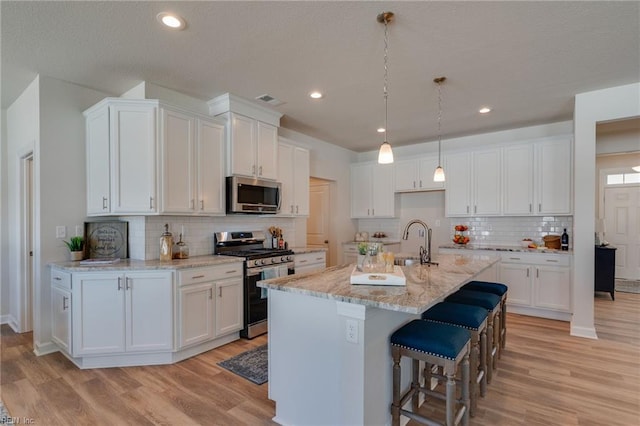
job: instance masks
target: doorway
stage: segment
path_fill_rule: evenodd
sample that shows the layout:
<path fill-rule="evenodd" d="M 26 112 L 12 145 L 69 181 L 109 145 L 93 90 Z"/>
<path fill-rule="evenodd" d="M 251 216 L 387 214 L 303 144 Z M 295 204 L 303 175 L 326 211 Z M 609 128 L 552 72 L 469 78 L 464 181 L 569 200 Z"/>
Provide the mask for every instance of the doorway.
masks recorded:
<path fill-rule="evenodd" d="M 332 253 L 330 241 L 335 240 L 331 234 L 331 209 L 332 181 L 311 177 L 309 183 L 309 215 L 307 219 L 307 246 L 315 248 L 325 248 L 327 251 L 326 256 L 327 262 L 327 266 L 331 266 Z"/>
<path fill-rule="evenodd" d="M 609 186 L 604 189 L 604 219 L 605 239 L 616 248 L 615 277 L 630 280 L 640 280 L 640 249 L 637 244 L 640 239 L 640 224 L 638 220 L 640 216 L 640 185 L 633 185 L 629 186 Z"/>
<path fill-rule="evenodd" d="M 20 241 L 19 248 L 20 246 L 19 258 L 20 266 L 19 281 L 20 285 L 19 292 L 20 296 L 19 309 L 19 332 L 28 332 L 33 330 L 33 309 L 34 265 L 33 257 L 34 241 L 34 161 L 33 152 L 30 152 L 20 158 L 20 231 L 19 235 Z"/>

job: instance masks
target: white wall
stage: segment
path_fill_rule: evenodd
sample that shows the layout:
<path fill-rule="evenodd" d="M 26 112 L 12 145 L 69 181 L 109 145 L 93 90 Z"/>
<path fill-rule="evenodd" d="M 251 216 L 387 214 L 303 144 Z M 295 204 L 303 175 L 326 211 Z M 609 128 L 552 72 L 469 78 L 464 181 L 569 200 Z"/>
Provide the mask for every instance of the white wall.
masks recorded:
<path fill-rule="evenodd" d="M 596 159 L 596 123 L 640 116 L 640 82 L 628 85 L 584 93 L 576 95 L 574 113 L 574 204 L 575 208 L 574 219 L 574 287 L 573 300 L 574 312 L 571 328 L 571 335 L 595 338 L 593 290 L 594 274 L 594 256 L 593 249 L 595 225 L 594 221 L 595 211 Z"/>
<path fill-rule="evenodd" d="M 7 220 L 0 220 L 0 323 L 4 323 L 8 322 L 9 305 L 9 275 L 8 258 L 6 255 L 8 252 L 8 224 Z M 7 185 L 7 142 L 6 109 L 1 109 L 0 112 L 0 218 L 8 218 Z"/>

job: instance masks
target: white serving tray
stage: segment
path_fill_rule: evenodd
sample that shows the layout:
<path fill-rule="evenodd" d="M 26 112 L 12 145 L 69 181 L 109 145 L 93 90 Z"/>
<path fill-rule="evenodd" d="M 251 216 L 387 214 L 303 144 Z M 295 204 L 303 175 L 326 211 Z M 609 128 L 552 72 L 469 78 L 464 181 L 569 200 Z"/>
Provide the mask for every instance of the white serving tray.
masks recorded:
<path fill-rule="evenodd" d="M 352 284 L 372 285 L 395 286 L 406 286 L 406 278 L 400 266 L 394 265 L 394 273 L 374 273 L 358 271 L 356 266 L 351 273 L 350 282 Z"/>

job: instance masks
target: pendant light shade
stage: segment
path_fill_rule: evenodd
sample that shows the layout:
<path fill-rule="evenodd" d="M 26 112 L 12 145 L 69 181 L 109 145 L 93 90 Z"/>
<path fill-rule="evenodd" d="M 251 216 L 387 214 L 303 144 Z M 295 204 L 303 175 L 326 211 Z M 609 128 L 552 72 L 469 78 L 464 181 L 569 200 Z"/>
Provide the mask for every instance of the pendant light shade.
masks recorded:
<path fill-rule="evenodd" d="M 378 164 L 390 164 L 394 161 L 392 149 L 387 139 L 387 131 L 388 127 L 387 122 L 388 114 L 388 110 L 387 106 L 388 102 L 388 29 L 388 23 L 392 21 L 394 14 L 393 12 L 383 12 L 377 16 L 377 21 L 384 24 L 385 28 L 384 39 L 384 87 L 383 85 L 385 122 L 384 131 L 384 141 L 381 145 L 379 150 L 378 159 Z"/>
<path fill-rule="evenodd" d="M 445 175 L 444 170 L 441 164 L 441 121 L 442 111 L 441 102 L 442 98 L 441 93 L 441 85 L 447 78 L 443 76 L 434 79 L 434 81 L 438 86 L 438 165 L 434 173 L 434 182 L 445 182 Z"/>
<path fill-rule="evenodd" d="M 633 170 L 637 172 L 640 172 L 640 165 L 632 167 Z"/>
<path fill-rule="evenodd" d="M 381 144 L 379 151 L 378 158 L 378 163 L 381 164 L 388 164 L 393 163 L 394 159 L 392 149 L 390 144 L 386 141 Z"/>

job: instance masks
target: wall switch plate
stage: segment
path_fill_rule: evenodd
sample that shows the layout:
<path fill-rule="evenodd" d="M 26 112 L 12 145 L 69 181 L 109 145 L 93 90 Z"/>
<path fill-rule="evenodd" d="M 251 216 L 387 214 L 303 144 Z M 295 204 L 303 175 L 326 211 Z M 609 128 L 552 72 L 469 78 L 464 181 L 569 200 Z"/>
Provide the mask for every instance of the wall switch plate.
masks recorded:
<path fill-rule="evenodd" d="M 83 226 L 81 225 L 75 225 L 75 236 L 83 236 Z"/>
<path fill-rule="evenodd" d="M 346 322 L 346 340 L 349 342 L 358 344 L 358 322 L 355 320 L 351 319 L 347 319 Z"/>
<path fill-rule="evenodd" d="M 66 238 L 66 226 L 56 226 L 56 238 L 60 239 L 65 238 Z"/>
<path fill-rule="evenodd" d="M 441 223 L 441 222 L 440 220 L 436 220 L 435 222 L 435 226 L 438 227 L 440 227 Z"/>

